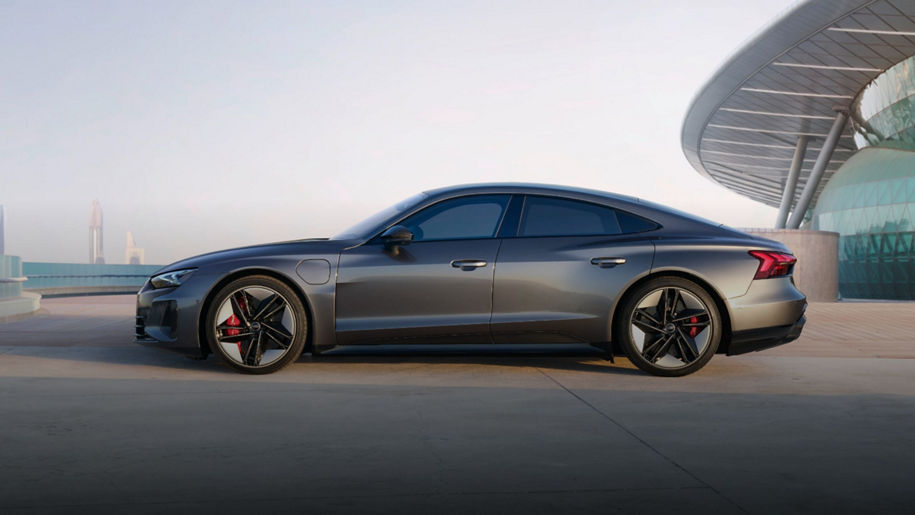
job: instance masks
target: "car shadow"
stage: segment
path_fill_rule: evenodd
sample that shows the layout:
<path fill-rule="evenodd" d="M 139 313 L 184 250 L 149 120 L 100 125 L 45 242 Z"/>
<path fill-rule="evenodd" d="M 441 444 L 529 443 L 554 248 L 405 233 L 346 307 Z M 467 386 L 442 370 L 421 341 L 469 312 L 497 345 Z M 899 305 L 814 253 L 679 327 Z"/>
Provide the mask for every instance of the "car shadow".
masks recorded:
<path fill-rule="evenodd" d="M 537 344 L 533 345 L 397 345 L 340 347 L 318 355 L 304 354 L 286 370 L 299 369 L 306 373 L 309 364 L 344 368 L 351 365 L 384 366 L 405 364 L 424 365 L 475 365 L 499 367 L 537 368 L 583 372 L 619 374 L 642 374 L 623 357 L 617 357 L 615 363 L 608 362 L 604 351 L 586 345 L 564 344 Z M 195 359 L 148 344 L 107 342 L 103 345 L 44 346 L 39 344 L 2 346 L 0 354 L 16 355 L 33 358 L 126 366 L 152 367 L 179 371 L 224 374 L 235 374 L 230 368 L 222 364 L 219 359 L 211 355 L 204 359 Z"/>
<path fill-rule="evenodd" d="M 420 345 L 384 345 L 339 347 L 317 355 L 305 354 L 295 363 L 350 364 L 402 364 L 459 365 L 463 364 L 505 366 L 605 373 L 644 374 L 630 365 L 628 359 L 617 356 L 612 364 L 607 358 L 606 352 L 589 345 L 564 344 L 462 345 Z"/>

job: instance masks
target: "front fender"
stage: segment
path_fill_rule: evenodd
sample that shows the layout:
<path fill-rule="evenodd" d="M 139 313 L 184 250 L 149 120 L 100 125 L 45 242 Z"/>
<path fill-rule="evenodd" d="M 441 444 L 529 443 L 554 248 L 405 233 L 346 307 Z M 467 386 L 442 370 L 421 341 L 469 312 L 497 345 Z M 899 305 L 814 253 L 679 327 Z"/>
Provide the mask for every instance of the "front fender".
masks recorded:
<path fill-rule="evenodd" d="M 193 338 L 201 349 L 205 351 L 206 343 L 201 323 L 209 307 L 209 302 L 224 285 L 240 277 L 257 274 L 270 275 L 286 283 L 298 293 L 309 316 L 309 346 L 312 351 L 319 353 L 336 345 L 334 326 L 335 314 L 335 290 L 337 269 L 339 262 L 339 254 L 323 254 L 325 255 L 257 257 L 246 258 L 218 263 L 200 270 L 200 277 L 192 278 L 208 285 L 206 289 L 199 288 L 192 290 L 193 302 L 197 305 L 194 315 L 194 335 L 182 331 L 178 338 Z"/>

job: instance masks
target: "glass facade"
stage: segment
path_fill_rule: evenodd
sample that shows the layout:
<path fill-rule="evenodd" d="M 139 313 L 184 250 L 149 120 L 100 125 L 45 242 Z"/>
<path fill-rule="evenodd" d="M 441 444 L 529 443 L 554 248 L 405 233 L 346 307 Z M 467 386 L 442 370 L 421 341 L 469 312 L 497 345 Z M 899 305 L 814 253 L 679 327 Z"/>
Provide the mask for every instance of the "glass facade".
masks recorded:
<path fill-rule="evenodd" d="M 915 150 L 915 55 L 895 65 L 872 81 L 853 102 L 850 108 L 850 119 L 855 132 L 855 141 L 859 148 L 874 146 Z"/>
<path fill-rule="evenodd" d="M 812 229 L 839 232 L 839 290 L 842 297 L 849 298 L 896 299 L 915 300 L 915 152 L 875 147 L 860 151 L 849 159 L 825 187 L 814 209 L 811 224 Z"/>
<path fill-rule="evenodd" d="M 915 300 L 915 55 L 895 65 L 872 81 L 850 105 L 850 118 L 859 152 L 848 159 L 827 184 L 813 209 L 809 228 L 839 232 L 839 291 L 843 298 L 859 298 Z"/>

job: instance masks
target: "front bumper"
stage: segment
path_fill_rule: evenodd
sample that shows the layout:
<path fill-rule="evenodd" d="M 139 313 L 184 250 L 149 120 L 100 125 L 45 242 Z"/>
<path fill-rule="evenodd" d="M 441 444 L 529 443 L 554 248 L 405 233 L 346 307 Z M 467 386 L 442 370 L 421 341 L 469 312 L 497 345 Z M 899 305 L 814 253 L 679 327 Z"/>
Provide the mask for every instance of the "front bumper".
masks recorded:
<path fill-rule="evenodd" d="M 190 290 L 183 287 L 154 289 L 147 282 L 137 294 L 135 333 L 135 342 L 142 344 L 154 344 L 159 347 L 196 357 L 206 356 L 206 347 L 200 345 L 197 328 L 200 302 L 192 297 L 185 295 Z"/>

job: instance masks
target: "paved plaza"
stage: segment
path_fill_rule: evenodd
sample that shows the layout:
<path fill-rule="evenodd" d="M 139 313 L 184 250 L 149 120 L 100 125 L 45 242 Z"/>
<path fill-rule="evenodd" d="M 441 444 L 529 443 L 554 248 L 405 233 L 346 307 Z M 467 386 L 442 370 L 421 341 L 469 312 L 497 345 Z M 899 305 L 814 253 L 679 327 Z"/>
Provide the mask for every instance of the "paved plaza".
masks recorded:
<path fill-rule="evenodd" d="M 915 494 L 910 486 L 915 455 L 915 303 L 852 302 L 810 305 L 805 335 L 789 345 L 739 357 L 716 356 L 700 373 L 676 380 L 643 375 L 623 358 L 611 365 L 587 346 L 494 348 L 434 348 L 343 351 L 317 358 L 307 357 L 271 376 L 242 376 L 229 371 L 212 359 L 199 361 L 132 343 L 134 299 L 130 296 L 42 299 L 43 312 L 29 319 L 0 323 L 0 513 L 68 513 L 193 511 L 206 513 L 252 511 L 484 513 L 515 512 L 632 513 L 707 512 L 711 513 L 836 512 L 902 513 L 915 511 Z"/>

